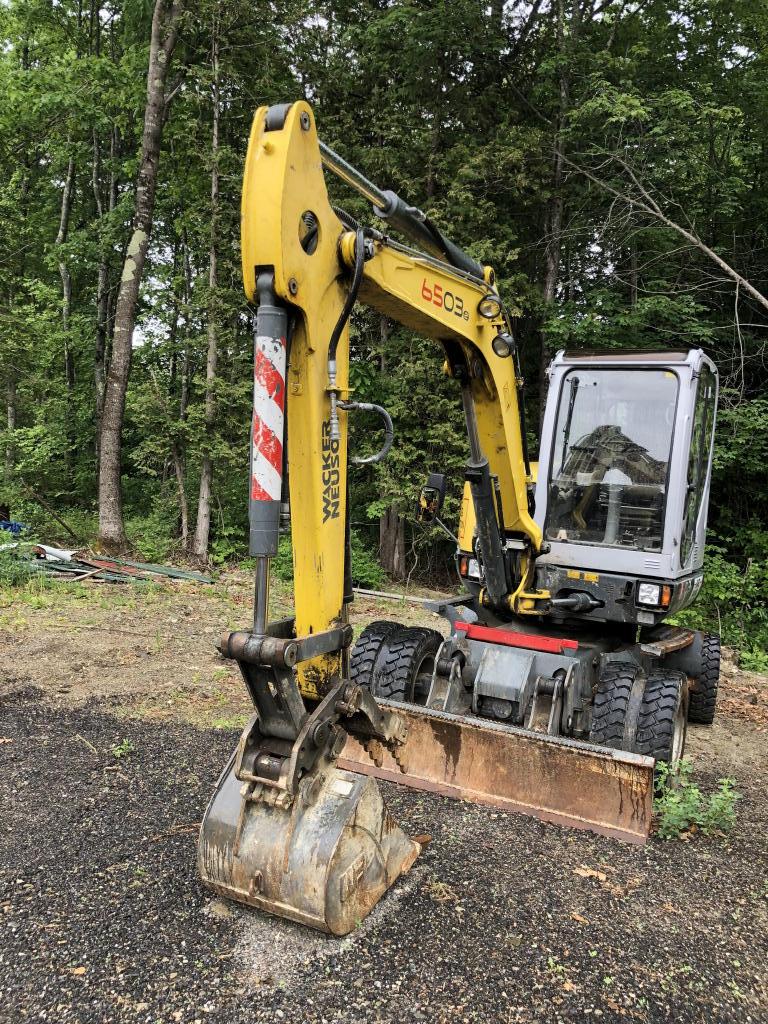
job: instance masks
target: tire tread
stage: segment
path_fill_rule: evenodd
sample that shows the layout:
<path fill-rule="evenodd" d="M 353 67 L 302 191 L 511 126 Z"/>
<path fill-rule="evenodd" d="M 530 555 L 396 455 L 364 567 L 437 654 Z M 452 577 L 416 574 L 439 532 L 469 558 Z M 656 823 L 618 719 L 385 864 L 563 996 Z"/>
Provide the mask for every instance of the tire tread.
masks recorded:
<path fill-rule="evenodd" d="M 438 631 L 422 627 L 410 627 L 402 629 L 387 642 L 380 664 L 381 670 L 376 681 L 374 695 L 390 700 L 407 703 L 413 701 L 414 675 L 414 666 L 428 653 L 436 653 L 444 638 Z"/>
<path fill-rule="evenodd" d="M 713 721 L 715 716 L 719 682 L 721 653 L 720 646 L 720 637 L 711 633 L 705 633 L 702 645 L 702 670 L 689 697 L 688 720 L 693 723 L 710 725 Z"/>

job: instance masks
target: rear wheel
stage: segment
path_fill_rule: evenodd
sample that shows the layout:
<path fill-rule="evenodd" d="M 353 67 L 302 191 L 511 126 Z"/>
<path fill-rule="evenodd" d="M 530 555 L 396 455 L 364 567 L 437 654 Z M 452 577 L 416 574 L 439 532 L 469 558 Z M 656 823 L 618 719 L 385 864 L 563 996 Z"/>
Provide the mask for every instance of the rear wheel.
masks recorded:
<path fill-rule="evenodd" d="M 681 672 L 669 670 L 652 673 L 648 676 L 638 718 L 635 751 L 669 763 L 680 760 L 684 749 L 687 726 L 688 700 L 688 689 L 686 676 Z"/>
<path fill-rule="evenodd" d="M 403 628 L 387 640 L 381 656 L 380 668 L 373 691 L 374 695 L 397 702 L 425 704 L 437 654 L 444 638 L 438 631 L 419 627 Z"/>
<path fill-rule="evenodd" d="M 693 688 L 690 693 L 688 711 L 688 721 L 699 724 L 712 724 L 715 714 L 720 672 L 721 647 L 720 642 L 720 637 L 714 634 L 707 633 L 703 635 L 701 657 L 701 671 L 699 676 L 695 679 Z"/>
<path fill-rule="evenodd" d="M 353 647 L 350 656 L 350 678 L 352 682 L 365 687 L 375 693 L 375 685 L 383 650 L 388 639 L 403 628 L 399 622 L 379 620 L 368 625 L 363 631 Z"/>

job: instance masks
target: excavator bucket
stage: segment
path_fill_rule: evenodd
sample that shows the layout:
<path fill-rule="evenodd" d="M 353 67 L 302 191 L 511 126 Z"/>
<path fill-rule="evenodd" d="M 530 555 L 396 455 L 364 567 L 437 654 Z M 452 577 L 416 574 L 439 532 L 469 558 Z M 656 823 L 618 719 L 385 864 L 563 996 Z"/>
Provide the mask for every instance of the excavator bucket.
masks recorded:
<path fill-rule="evenodd" d="M 202 882 L 221 895 L 334 935 L 345 935 L 364 918 L 399 875 L 409 870 L 422 848 L 406 836 L 389 815 L 375 780 L 332 767 L 319 776 L 309 798 L 300 794 L 288 808 L 248 798 L 248 790 L 235 775 L 235 753 L 220 778 L 203 819 L 198 846 L 198 868 Z"/>
<path fill-rule="evenodd" d="M 408 720 L 408 738 L 396 762 L 386 750 L 377 751 L 377 765 L 363 746 L 350 735 L 339 762 L 341 767 L 379 779 L 507 811 L 524 813 L 548 821 L 588 830 L 636 844 L 644 844 L 650 831 L 655 762 L 652 758 L 457 715 L 378 700 L 380 707 L 396 710 Z"/>

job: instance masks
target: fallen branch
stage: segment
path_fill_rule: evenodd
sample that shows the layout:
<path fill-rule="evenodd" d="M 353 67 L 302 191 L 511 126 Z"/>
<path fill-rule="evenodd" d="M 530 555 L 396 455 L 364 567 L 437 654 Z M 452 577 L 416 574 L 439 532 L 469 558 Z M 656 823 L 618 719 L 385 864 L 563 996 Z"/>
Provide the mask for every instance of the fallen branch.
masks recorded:
<path fill-rule="evenodd" d="M 22 488 L 27 495 L 43 507 L 76 542 L 80 543 L 80 539 L 74 531 L 60 516 L 43 497 L 26 484 L 22 484 Z"/>
<path fill-rule="evenodd" d="M 81 735 L 76 733 L 75 739 L 81 743 L 89 749 L 94 755 L 98 756 L 99 752 L 97 748 Z"/>
<path fill-rule="evenodd" d="M 627 171 L 642 198 L 637 197 L 628 192 L 623 192 L 603 180 L 586 168 L 561 154 L 562 161 L 602 189 L 636 209 L 655 219 L 680 235 L 717 265 L 734 283 L 768 311 L 768 298 L 764 295 L 706 244 L 696 233 L 673 220 L 665 214 L 625 161 L 615 155 L 611 158 L 615 160 Z"/>

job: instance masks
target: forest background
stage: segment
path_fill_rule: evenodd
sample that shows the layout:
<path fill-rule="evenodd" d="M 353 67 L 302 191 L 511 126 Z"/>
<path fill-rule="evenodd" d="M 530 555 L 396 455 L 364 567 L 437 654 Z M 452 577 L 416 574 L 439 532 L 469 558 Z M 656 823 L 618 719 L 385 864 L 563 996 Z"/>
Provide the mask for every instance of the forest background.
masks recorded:
<path fill-rule="evenodd" d="M 768 370 L 765 349 L 768 332 L 768 8 L 759 0 L 536 0 L 532 3 L 470 0 L 257 0 L 115 0 L 5 0 L 0 5 L 0 385 L 6 414 L 0 423 L 0 516 L 23 522 L 40 539 L 132 549 L 149 561 L 183 557 L 220 564 L 245 557 L 252 344 L 250 318 L 240 284 L 238 229 L 241 170 L 253 111 L 259 105 L 304 97 L 313 104 L 322 138 L 375 181 L 424 207 L 450 237 L 497 271 L 503 296 L 514 310 L 525 375 L 530 442 L 535 451 L 547 361 L 560 347 L 609 349 L 700 346 L 717 361 L 722 387 L 715 451 L 706 586 L 691 619 L 723 634 L 747 667 L 768 669 Z M 413 523 L 415 496 L 428 471 L 444 470 L 451 480 L 446 519 L 456 518 L 466 452 L 460 403 L 435 347 L 362 307 L 351 321 L 355 394 L 389 408 L 398 438 L 390 459 L 352 475 L 354 573 L 360 583 L 382 585 L 388 577 L 446 585 L 453 547 L 446 537 Z M 355 216 L 372 219 L 358 200 L 332 183 L 331 197 Z M 358 449 L 375 445 L 374 423 L 360 420 L 351 441 Z M 287 537 L 276 569 L 290 573 Z"/>

